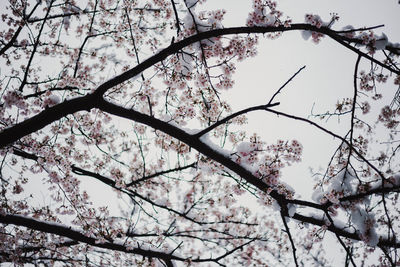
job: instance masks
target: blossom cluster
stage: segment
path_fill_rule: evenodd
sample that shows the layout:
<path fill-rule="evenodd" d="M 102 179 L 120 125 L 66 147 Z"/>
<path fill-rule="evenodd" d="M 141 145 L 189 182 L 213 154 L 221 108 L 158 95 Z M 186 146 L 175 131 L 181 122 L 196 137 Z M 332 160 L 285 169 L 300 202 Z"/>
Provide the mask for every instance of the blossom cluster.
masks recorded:
<path fill-rule="evenodd" d="M 360 83 L 359 82 L 360 88 L 360 90 L 366 91 L 370 91 L 374 89 L 376 85 L 375 86 L 375 82 L 382 83 L 386 83 L 388 78 L 388 75 L 385 75 L 381 73 L 377 74 L 376 74 L 372 72 L 366 73 L 365 71 L 361 71 L 359 75 Z"/>
<path fill-rule="evenodd" d="M 301 144 L 297 140 L 292 140 L 291 142 L 280 140 L 275 144 L 271 144 L 267 145 L 261 141 L 259 137 L 255 135 L 250 137 L 250 142 L 242 142 L 237 145 L 235 153 L 231 157 L 239 164 L 247 168 L 253 172 L 255 176 L 263 180 L 272 188 L 276 188 L 280 190 L 279 187 L 284 186 L 279 180 L 281 173 L 281 169 L 292 164 L 300 161 L 303 149 Z"/>
<path fill-rule="evenodd" d="M 384 106 L 386 107 L 383 107 L 380 114 L 379 113 L 378 121 L 384 124 L 387 128 L 392 129 L 396 128 L 399 125 L 400 121 L 400 109 L 393 109 L 388 106 Z"/>
<path fill-rule="evenodd" d="M 7 93 L 3 95 L 3 104 L 5 108 L 10 108 L 14 106 L 20 109 L 26 109 L 27 105 L 20 93 L 17 91 L 8 91 Z"/>
<path fill-rule="evenodd" d="M 277 5 L 276 1 L 266 0 L 268 1 L 258 0 L 253 0 L 253 11 L 250 12 L 247 20 L 246 25 L 250 27 L 257 26 L 276 26 L 283 25 L 286 27 L 290 27 L 291 19 L 289 18 L 282 22 L 281 18 L 283 14 L 282 12 L 276 9 Z M 267 7 L 269 10 L 268 12 Z"/>

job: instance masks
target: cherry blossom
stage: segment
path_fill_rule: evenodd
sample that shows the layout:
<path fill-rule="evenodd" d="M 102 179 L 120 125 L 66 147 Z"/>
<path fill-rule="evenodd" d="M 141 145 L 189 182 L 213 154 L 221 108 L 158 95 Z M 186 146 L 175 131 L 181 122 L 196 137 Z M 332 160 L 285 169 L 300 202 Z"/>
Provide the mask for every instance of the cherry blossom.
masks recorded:
<path fill-rule="evenodd" d="M 391 36 L 382 32 L 380 26 L 335 28 L 340 15 L 333 13 L 327 23 L 323 15 L 305 14 L 304 21 L 294 21 L 279 9 L 278 1 L 254 0 L 246 20 L 233 27 L 227 27 L 224 20 L 230 9 L 207 10 L 203 0 L 175 0 L 129 1 L 99 0 L 76 1 L 48 0 L 44 1 L 8 1 L 2 11 L 0 35 L 0 157 L 1 202 L 0 209 L 0 261 L 16 265 L 131 266 L 233 266 L 330 265 L 323 246 L 330 232 L 345 255 L 343 261 L 346 265 L 380 264 L 384 266 L 396 266 L 400 263 L 398 234 L 399 222 L 398 193 L 400 185 L 400 167 L 398 162 L 400 109 L 387 87 L 392 86 L 398 93 L 400 45 L 391 41 Z M 326 107 L 313 109 L 311 114 L 299 114 L 284 107 L 284 96 L 305 67 L 301 68 L 277 89 L 269 89 L 270 99 L 259 99 L 260 104 L 237 110 L 230 102 L 229 96 L 235 87 L 242 62 L 258 56 L 258 46 L 294 31 L 317 44 L 327 40 L 357 56 L 347 94 L 338 96 Z M 293 137 L 267 141 L 263 133 L 255 132 L 246 125 L 255 111 L 264 114 L 269 133 L 280 130 L 273 120 L 286 120 L 304 125 L 334 141 L 335 151 L 320 147 L 321 156 L 329 154 L 329 161 L 319 170 L 310 169 L 309 177 L 289 177 L 288 172 L 303 164 L 308 149 L 292 130 Z M 292 180 L 309 182 L 315 180 L 313 196 L 301 196 Z M 340 121 L 341 131 L 329 128 L 333 117 Z M 243 103 L 254 96 L 243 89 Z"/>

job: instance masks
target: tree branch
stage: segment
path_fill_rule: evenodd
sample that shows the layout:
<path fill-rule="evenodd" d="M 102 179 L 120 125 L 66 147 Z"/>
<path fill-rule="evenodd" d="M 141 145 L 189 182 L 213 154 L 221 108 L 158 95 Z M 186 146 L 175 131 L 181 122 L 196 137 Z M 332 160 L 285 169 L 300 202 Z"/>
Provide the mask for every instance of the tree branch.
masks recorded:
<path fill-rule="evenodd" d="M 180 140 L 209 158 L 221 164 L 234 172 L 249 183 L 265 193 L 271 187 L 267 184 L 257 178 L 245 168 L 231 160 L 228 156 L 222 154 L 214 150 L 198 138 L 174 126 L 150 116 L 131 110 L 121 107 L 103 100 L 98 102 L 98 108 L 105 112 L 134 121 L 139 122 L 168 134 L 169 135 Z M 325 225 L 325 221 L 295 213 L 293 219 L 321 226 Z M 357 233 L 351 233 L 332 225 L 328 227 L 329 230 L 342 236 L 357 240 L 361 240 Z M 277 201 L 282 207 L 294 201 L 289 200 L 283 195 L 274 190 L 272 190 L 269 195 Z M 328 207 L 305 201 L 301 201 L 302 205 L 324 210 Z M 387 246 L 400 247 L 400 243 L 382 240 L 381 242 Z M 288 216 L 287 212 L 285 212 L 284 216 Z"/>
<path fill-rule="evenodd" d="M 25 26 L 26 20 L 28 20 L 32 15 L 40 4 L 40 2 L 37 2 L 31 11 L 26 18 L 23 19 L 25 20 L 24 24 L 20 25 L 8 43 L 3 46 L 0 51 L 0 56 L 4 54 L 9 48 L 13 46 L 13 45 L 16 41 L 24 26 Z"/>
<path fill-rule="evenodd" d="M 135 67 L 107 81 L 99 86 L 92 95 L 89 95 L 79 98 L 73 100 L 77 102 L 71 102 L 67 101 L 50 108 L 52 112 L 45 110 L 33 117 L 25 121 L 4 130 L 0 134 L 0 148 L 10 144 L 16 141 L 22 137 L 36 131 L 68 114 L 83 110 L 89 110 L 93 107 L 95 100 L 100 98 L 107 90 L 128 80 L 141 73 L 145 70 L 158 63 L 187 46 L 202 40 L 225 35 L 241 34 L 282 32 L 298 30 L 306 30 L 318 32 L 326 34 L 344 46 L 359 54 L 360 51 L 342 41 L 343 36 L 328 28 L 323 27 L 319 28 L 308 24 L 292 24 L 290 28 L 282 26 L 275 27 L 271 26 L 265 27 L 239 27 L 219 29 L 199 33 L 172 44 L 158 53 L 139 64 Z M 382 65 L 379 61 L 364 54 L 360 54 L 375 63 Z M 395 73 L 400 75 L 400 71 L 391 68 L 387 66 L 385 68 Z M 87 100 L 92 98 L 92 102 Z M 68 106 L 73 103 L 75 105 Z M 34 127 L 26 127 L 29 125 Z M 64 108 L 59 108 L 60 105 Z"/>
<path fill-rule="evenodd" d="M 86 95 L 86 96 L 68 100 L 54 106 L 48 108 L 44 110 L 38 114 L 26 120 L 8 128 L 3 129 L 0 133 L 0 148 L 2 148 L 13 143 L 17 141 L 23 137 L 35 132 L 56 121 L 67 115 L 72 114 L 79 111 L 86 110 L 88 111 L 94 107 L 96 100 L 93 95 Z"/>
<path fill-rule="evenodd" d="M 10 224 L 27 227 L 27 228 L 68 238 L 77 241 L 101 248 L 114 250 L 123 252 L 128 253 L 140 255 L 145 257 L 154 258 L 158 258 L 164 260 L 172 260 L 185 261 L 186 259 L 170 254 L 148 249 L 136 248 L 129 248 L 123 245 L 118 243 L 108 242 L 101 243 L 95 238 L 87 236 L 78 231 L 66 226 L 59 224 L 55 223 L 51 223 L 40 221 L 35 219 L 17 215 L 4 214 L 0 214 L 0 223 L 6 224 Z"/>
<path fill-rule="evenodd" d="M 138 255 L 148 258 L 157 258 L 169 264 L 171 264 L 173 260 L 183 262 L 189 260 L 189 258 L 185 258 L 177 256 L 172 253 L 163 252 L 155 250 L 139 248 L 141 247 L 129 247 L 120 243 L 112 241 L 101 242 L 97 239 L 83 234 L 79 231 L 63 225 L 62 224 L 46 222 L 18 215 L 0 214 L 0 223 L 8 225 L 10 224 L 20 226 L 26 227 L 30 229 L 40 231 L 44 233 L 54 234 L 60 236 L 96 247 Z M 190 262 L 217 262 L 254 241 L 253 239 L 243 244 L 230 250 L 224 254 L 215 258 L 202 258 L 190 259 Z"/>
<path fill-rule="evenodd" d="M 306 66 L 303 66 L 284 83 L 274 94 L 271 98 L 269 102 L 268 101 L 268 105 L 271 105 L 274 98 L 280 93 L 282 89 L 298 75 Z"/>
<path fill-rule="evenodd" d="M 293 257 L 296 267 L 298 267 L 299 266 L 297 261 L 296 252 L 296 247 L 293 240 L 292 236 L 290 232 L 290 230 L 286 221 L 286 217 L 284 215 L 282 211 L 281 213 L 281 217 L 288 236 L 291 244 Z"/>

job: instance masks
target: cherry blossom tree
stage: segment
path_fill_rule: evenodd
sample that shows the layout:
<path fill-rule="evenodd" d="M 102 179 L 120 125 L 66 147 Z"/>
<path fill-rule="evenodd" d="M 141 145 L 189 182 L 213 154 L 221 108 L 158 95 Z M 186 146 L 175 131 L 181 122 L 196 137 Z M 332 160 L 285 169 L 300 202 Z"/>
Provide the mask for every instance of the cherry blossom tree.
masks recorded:
<path fill-rule="evenodd" d="M 335 14 L 325 20 L 314 14 L 305 14 L 304 22 L 293 22 L 278 9 L 275 1 L 255 0 L 247 20 L 237 27 L 223 27 L 224 10 L 203 10 L 204 0 L 84 0 L 9 0 L 2 12 L 0 39 L 1 70 L 0 93 L 0 151 L 1 157 L 0 260 L 18 265 L 115 266 L 328 266 L 323 238 L 331 234 L 341 249 L 345 266 L 379 265 L 397 267 L 400 263 L 398 232 L 400 212 L 398 202 L 400 185 L 399 134 L 400 111 L 395 100 L 391 104 L 381 100 L 395 97 L 381 87 L 390 85 L 396 91 L 400 83 L 400 44 L 389 41 L 390 36 L 376 33 L 382 26 L 334 28 L 339 16 Z M 279 98 L 306 68 L 302 66 L 270 94 L 270 98 L 259 105 L 234 111 L 226 97 L 234 83 L 236 66 L 242 61 L 257 56 L 257 46 L 294 30 L 316 43 L 329 38 L 355 56 L 353 81 L 346 89 L 353 97 L 337 96 L 337 104 L 324 113 L 300 116 L 280 110 Z M 301 164 L 303 145 L 296 139 L 267 142 L 246 126 L 247 116 L 256 111 L 274 115 L 276 120 L 289 119 L 300 123 L 339 142 L 323 171 L 314 172 L 314 192 L 310 198 L 301 197 L 283 178 L 284 169 Z M 324 122 L 331 117 L 341 118 L 344 135 L 329 128 Z M 106 200 L 107 206 L 95 202 L 99 197 Z M 253 200 L 251 205 L 244 205 L 242 198 Z M 98 187 L 97 197 L 89 187 Z"/>

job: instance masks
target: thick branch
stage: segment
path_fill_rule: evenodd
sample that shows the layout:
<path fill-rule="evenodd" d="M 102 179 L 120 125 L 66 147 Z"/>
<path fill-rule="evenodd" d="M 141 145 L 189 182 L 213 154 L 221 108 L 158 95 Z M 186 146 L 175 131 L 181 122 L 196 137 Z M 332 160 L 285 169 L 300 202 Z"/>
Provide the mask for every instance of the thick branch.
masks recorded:
<path fill-rule="evenodd" d="M 4 129 L 0 134 L 0 149 L 15 142 L 19 140 L 23 137 L 35 132 L 56 121 L 67 115 L 83 110 L 87 110 L 88 111 L 94 107 L 96 101 L 92 94 L 86 96 L 69 100 L 48 108 L 36 115 L 26 120 L 11 127 Z"/>
<path fill-rule="evenodd" d="M 348 238 L 355 240 L 361 241 L 361 239 L 358 234 L 357 232 L 352 233 L 339 228 L 332 224 L 326 227 L 328 228 L 326 229 L 340 236 Z M 296 213 L 295 213 L 292 218 L 298 220 L 298 221 L 307 223 L 319 226 L 326 226 L 327 222 L 323 220 L 311 217 L 306 216 Z M 400 243 L 385 239 L 381 239 L 378 244 L 377 246 L 400 248 Z M 287 213 L 285 216 L 288 217 Z"/>
<path fill-rule="evenodd" d="M 99 243 L 97 239 L 92 237 L 87 236 L 78 231 L 60 224 L 52 223 L 45 222 L 30 218 L 17 215 L 6 215 L 0 214 L 0 223 L 6 224 L 10 224 L 27 227 L 27 228 L 64 237 L 77 241 L 101 248 L 114 250 L 128 253 L 140 255 L 146 257 L 150 257 L 157 258 L 165 260 L 174 260 L 185 261 L 186 259 L 175 256 L 167 253 L 139 248 L 128 248 L 121 244 L 109 242 Z"/>
<path fill-rule="evenodd" d="M 169 135 L 180 140 L 209 158 L 221 164 L 234 172 L 242 178 L 260 190 L 264 192 L 271 187 L 259 179 L 246 169 L 233 161 L 227 156 L 220 153 L 214 150 L 194 135 L 189 134 L 179 128 L 150 116 L 138 112 L 134 110 L 129 110 L 103 100 L 99 102 L 97 107 L 103 111 L 108 113 L 144 124 Z M 352 233 L 339 228 L 331 224 L 327 229 L 341 236 L 357 240 L 361 240 L 357 233 Z M 304 222 L 320 226 L 325 225 L 325 221 L 295 213 L 292 218 Z M 287 200 L 284 195 L 279 194 L 277 191 L 273 190 L 270 194 L 283 208 L 289 203 L 296 203 L 293 201 Z M 305 201 L 301 201 L 302 205 L 319 209 L 324 210 L 325 206 Z M 400 243 L 398 243 L 386 240 L 381 240 L 379 244 L 385 246 L 400 247 Z M 288 216 L 287 211 L 283 215 Z"/>
<path fill-rule="evenodd" d="M 219 29 L 204 32 L 191 36 L 176 43 L 172 44 L 157 54 L 149 58 L 133 68 L 107 81 L 99 86 L 95 91 L 94 95 L 98 98 L 104 94 L 107 90 L 128 80 L 141 73 L 145 70 L 158 63 L 185 47 L 202 40 L 225 35 L 259 33 L 282 32 L 298 30 L 306 30 L 318 32 L 326 34 L 346 47 L 358 53 L 360 51 L 341 40 L 345 38 L 334 31 L 328 28 L 323 27 L 319 28 L 308 24 L 293 24 L 288 28 L 283 26 L 275 27 L 270 26 L 266 27 L 239 27 Z M 52 112 L 44 111 L 28 120 L 30 123 L 23 122 L 4 130 L 0 134 L 0 148 L 12 143 L 24 136 L 34 132 L 55 121 L 66 115 L 82 110 L 89 110 L 93 107 L 92 103 L 88 105 L 87 99 L 82 101 L 81 105 L 79 99 L 74 99 L 78 102 L 71 107 L 65 102 L 53 107 Z M 395 73 L 400 75 L 400 71 L 391 68 L 385 65 L 385 68 Z M 368 56 L 367 58 L 373 62 L 382 65 L 379 61 Z M 12 131 L 16 135 L 9 135 Z M 58 108 L 61 104 L 63 108 Z M 25 127 L 35 125 L 35 127 Z M 362 56 L 366 57 L 365 52 Z M 89 95 L 87 98 L 91 98 Z"/>
<path fill-rule="evenodd" d="M 217 152 L 199 139 L 175 126 L 168 124 L 168 123 L 147 115 L 115 105 L 104 100 L 100 100 L 96 105 L 98 108 L 108 113 L 144 124 L 168 134 L 173 137 L 178 139 L 190 146 L 211 159 L 221 164 L 231 170 L 257 188 L 264 192 L 270 187 L 259 179 L 254 176 L 248 170 L 234 162 L 227 156 Z M 269 195 L 279 202 L 282 208 L 284 207 L 289 203 L 306 206 L 318 209 L 325 210 L 325 206 L 310 202 L 302 201 L 287 200 L 284 196 L 273 190 Z M 331 224 L 327 229 L 338 235 L 356 240 L 361 240 L 357 233 L 352 233 L 339 228 Z M 325 225 L 326 221 L 295 213 L 292 218 L 303 222 L 321 226 Z M 400 243 L 387 240 L 382 240 L 379 242 L 379 246 L 400 247 Z M 114 181 L 107 179 L 106 184 L 113 186 Z M 288 216 L 287 211 L 285 211 L 283 216 Z"/>
<path fill-rule="evenodd" d="M 64 237 L 96 247 L 138 255 L 149 258 L 157 258 L 162 260 L 168 264 L 172 264 L 172 261 L 186 261 L 189 259 L 173 255 L 173 252 L 169 253 L 148 249 L 144 249 L 139 247 L 129 247 L 119 243 L 111 241 L 101 242 L 97 239 L 92 237 L 89 237 L 76 230 L 61 224 L 46 222 L 18 215 L 0 214 L 0 223 L 8 225 L 9 224 L 26 227 L 30 229 L 39 231 L 45 233 L 53 234 Z M 252 242 L 252 240 L 242 245 L 234 248 L 221 256 L 214 258 L 202 258 L 190 259 L 191 262 L 217 262 Z"/>
<path fill-rule="evenodd" d="M 390 71 L 400 75 L 400 71 L 393 69 L 386 65 L 355 48 L 343 41 L 343 36 L 328 28 L 324 27 L 318 28 L 309 24 L 292 24 L 291 27 L 278 26 L 278 27 L 271 26 L 261 27 L 236 27 L 219 29 L 198 33 L 180 41 L 172 44 L 155 55 L 144 61 L 135 67 L 111 79 L 103 84 L 96 90 L 98 94 L 104 94 L 108 89 L 128 80 L 139 74 L 148 68 L 160 62 L 183 48 L 199 41 L 225 35 L 261 33 L 284 32 L 298 30 L 306 30 L 318 32 L 328 35 L 330 37 L 347 48 L 359 54 L 377 64 L 389 70 Z"/>
<path fill-rule="evenodd" d="M 159 130 L 177 139 L 191 147 L 195 148 L 198 151 L 209 158 L 225 166 L 261 190 L 266 191 L 269 187 L 269 186 L 257 178 L 253 176 L 251 172 L 234 162 L 227 156 L 217 152 L 203 142 L 198 138 L 194 138 L 194 135 L 188 133 L 179 128 L 168 123 L 157 119 L 148 115 L 129 109 L 124 108 L 104 100 L 100 100 L 96 107 L 103 111 L 114 115 L 141 123 L 151 127 L 156 130 Z M 273 196 L 280 199 L 284 197 L 274 193 Z"/>

